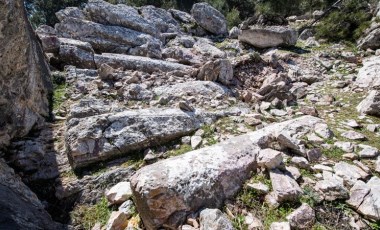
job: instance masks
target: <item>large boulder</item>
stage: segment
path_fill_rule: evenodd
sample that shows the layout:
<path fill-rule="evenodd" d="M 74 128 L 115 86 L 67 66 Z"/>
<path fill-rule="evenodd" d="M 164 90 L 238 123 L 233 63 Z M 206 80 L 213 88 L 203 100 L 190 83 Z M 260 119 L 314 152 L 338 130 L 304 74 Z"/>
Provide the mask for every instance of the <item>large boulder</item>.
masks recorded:
<path fill-rule="evenodd" d="M 0 159 L 0 229 L 58 229 L 64 229 L 62 226 L 52 221 L 51 217 L 44 209 L 44 207 L 37 197 L 21 180 L 21 178 L 16 175 L 12 169 L 5 164 L 4 160 Z"/>
<path fill-rule="evenodd" d="M 298 35 L 297 31 L 293 29 L 288 27 L 274 26 L 268 26 L 266 27 L 252 27 L 248 29 L 242 31 L 238 38 L 241 41 L 249 44 L 254 46 L 258 48 L 268 48 L 280 46 L 288 46 L 295 45 L 297 41 Z"/>
<path fill-rule="evenodd" d="M 28 21 L 26 13 L 24 9 L 24 4 L 22 0 L 15 0 L 13 1 L 0 1 L 0 18 L 2 19 L 0 23 L 0 51 L 1 55 L 0 68 L 0 146 L 9 144 L 10 139 L 27 135 L 34 125 L 44 120 L 43 117 L 49 116 L 49 96 L 52 92 L 52 85 L 50 81 L 50 73 L 49 68 L 46 62 L 40 45 Z"/>
<path fill-rule="evenodd" d="M 130 53 L 137 54 L 141 56 L 146 56 L 160 58 L 161 54 L 160 50 L 161 42 L 157 39 L 147 34 L 123 27 L 117 26 L 105 25 L 89 21 L 68 17 L 70 18 L 66 18 L 55 26 L 59 36 L 67 38 L 71 38 L 87 42 L 89 42 L 96 51 L 101 52 L 124 53 Z M 138 49 L 139 53 L 136 53 L 136 49 Z"/>
<path fill-rule="evenodd" d="M 204 208 L 218 208 L 222 206 L 225 199 L 234 197 L 246 179 L 250 177 L 252 172 L 257 166 L 257 157 L 261 148 L 267 148 L 272 137 L 282 132 L 289 132 L 295 137 L 303 136 L 313 131 L 318 124 L 324 123 L 321 119 L 309 116 L 299 118 L 268 126 L 263 129 L 241 136 L 235 137 L 219 144 L 190 152 L 180 156 L 164 160 L 142 168 L 131 179 L 131 184 L 137 208 L 145 226 L 149 229 L 158 229 L 162 227 L 174 229 L 184 222 L 187 216 L 197 212 Z"/>
<path fill-rule="evenodd" d="M 161 110 L 147 109 L 146 110 L 126 111 L 114 114 L 104 114 L 80 119 L 74 118 L 68 122 L 67 127 L 66 143 L 69 157 L 74 168 L 82 167 L 97 162 L 119 155 L 129 153 L 153 146 L 165 143 L 180 137 L 185 136 L 196 130 L 200 127 L 201 122 L 194 113 L 186 113 L 176 109 Z"/>
<path fill-rule="evenodd" d="M 217 81 L 225 85 L 231 85 L 233 82 L 233 67 L 231 63 L 228 59 L 219 59 L 215 61 L 210 61 L 206 63 L 206 64 L 202 66 L 198 74 L 197 79 L 201 80 L 210 81 Z"/>
<path fill-rule="evenodd" d="M 149 34 L 156 37 L 158 36 L 158 30 L 154 25 L 139 14 L 138 10 L 130 6 L 122 4 L 114 5 L 109 3 L 102 0 L 90 0 L 85 6 L 84 10 L 86 14 L 92 21 L 103 24 L 108 25 L 120 26 L 135 30 L 141 32 Z"/>
<path fill-rule="evenodd" d="M 374 57 L 369 58 L 364 61 L 363 62 L 363 66 L 359 71 L 356 80 L 356 85 L 362 88 L 369 89 L 367 88 L 376 89 L 380 89 L 380 57 L 376 56 L 372 56 Z"/>
<path fill-rule="evenodd" d="M 368 95 L 357 107 L 357 109 L 360 113 L 370 115 L 376 116 L 380 116 L 380 91 L 378 90 L 371 90 Z"/>
<path fill-rule="evenodd" d="M 144 6 L 140 8 L 141 15 L 155 27 L 159 32 L 164 33 L 175 33 L 179 31 L 180 30 L 179 23 L 172 17 L 171 13 L 161 8 L 157 8 L 153 6 L 149 5 L 151 6 Z"/>
<path fill-rule="evenodd" d="M 227 27 L 227 23 L 225 18 L 224 15 L 207 3 L 203 2 L 202 3 L 198 3 L 194 4 L 192 8 L 191 13 L 198 24 L 206 30 L 214 34 L 219 35 L 223 35 L 228 33 Z"/>
<path fill-rule="evenodd" d="M 114 68 L 121 68 L 125 70 L 137 70 L 146 72 L 150 73 L 155 72 L 162 72 L 181 71 L 191 73 L 194 69 L 190 66 L 185 65 L 167 61 L 153 59 L 145 57 L 141 57 L 128 55 L 117 54 L 105 53 L 101 54 L 103 55 L 95 55 L 95 62 L 98 68 L 103 64 L 107 64 Z"/>

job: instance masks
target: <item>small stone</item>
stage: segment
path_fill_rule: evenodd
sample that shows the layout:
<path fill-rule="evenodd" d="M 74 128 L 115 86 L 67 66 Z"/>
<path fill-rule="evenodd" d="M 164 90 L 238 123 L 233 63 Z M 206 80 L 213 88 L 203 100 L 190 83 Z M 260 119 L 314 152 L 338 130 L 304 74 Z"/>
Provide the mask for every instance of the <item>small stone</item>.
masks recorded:
<path fill-rule="evenodd" d="M 342 132 L 341 136 L 350 140 L 360 140 L 362 141 L 367 140 L 366 136 L 363 135 L 363 134 L 353 131 L 348 131 L 343 133 Z"/>
<path fill-rule="evenodd" d="M 194 112 L 195 110 L 194 108 L 190 106 L 187 102 L 183 101 L 180 101 L 178 105 L 181 110 L 188 112 Z"/>
<path fill-rule="evenodd" d="M 344 123 L 344 124 L 348 126 L 349 127 L 357 129 L 355 128 L 361 128 L 362 126 L 358 123 L 356 122 L 358 121 L 353 120 L 349 120 Z"/>
<path fill-rule="evenodd" d="M 304 106 L 306 107 L 302 107 L 300 110 L 303 114 L 308 115 L 314 116 L 317 117 L 319 116 L 319 114 L 316 108 L 314 107 Z"/>
<path fill-rule="evenodd" d="M 221 212 L 220 210 L 216 209 L 206 209 L 200 212 L 200 229 L 203 230 L 210 230 L 214 229 L 215 230 L 219 229 L 228 230 L 232 230 L 234 229 L 232 224 L 226 215 Z"/>
<path fill-rule="evenodd" d="M 290 173 L 295 180 L 298 180 L 301 176 L 301 174 L 299 170 L 298 169 L 298 168 L 291 166 L 286 166 L 286 169 L 289 173 L 290 171 Z"/>
<path fill-rule="evenodd" d="M 291 227 L 291 228 L 298 229 L 311 229 L 315 222 L 315 211 L 309 205 L 304 203 L 302 206 L 297 209 L 287 216 L 287 218 Z"/>
<path fill-rule="evenodd" d="M 350 160 L 354 160 L 358 159 L 358 156 L 354 153 L 345 153 L 347 154 L 343 154 L 342 157 L 345 159 Z"/>
<path fill-rule="evenodd" d="M 278 151 L 271 149 L 264 149 L 259 152 L 258 159 L 258 164 L 260 167 L 264 167 L 268 169 L 273 169 L 278 167 L 283 161 L 282 153 Z"/>
<path fill-rule="evenodd" d="M 364 148 L 359 152 L 359 156 L 362 158 L 376 158 L 380 153 L 378 149 L 370 146 L 364 145 L 359 145 L 360 148 Z"/>
<path fill-rule="evenodd" d="M 191 137 L 189 136 L 185 136 L 181 138 L 181 143 L 183 144 L 190 145 L 191 141 Z"/>
<path fill-rule="evenodd" d="M 112 204 L 120 204 L 127 200 L 131 198 L 133 194 L 131 189 L 130 182 L 120 182 L 114 186 L 107 192 L 106 193 L 107 200 Z"/>
<path fill-rule="evenodd" d="M 310 165 L 307 159 L 303 157 L 294 157 L 291 159 L 291 163 L 292 163 L 301 168 L 306 169 L 310 168 Z"/>
<path fill-rule="evenodd" d="M 327 124 L 322 123 L 318 123 L 315 127 L 315 133 L 319 135 L 321 137 L 325 139 L 328 139 L 333 137 L 334 135 L 334 133 L 329 129 Z"/>
<path fill-rule="evenodd" d="M 118 211 L 120 211 L 126 214 L 128 219 L 129 218 L 132 217 L 132 216 L 135 212 L 135 207 L 132 201 L 130 200 L 125 201 L 122 205 L 118 208 Z"/>
<path fill-rule="evenodd" d="M 192 136 L 191 139 L 191 145 L 192 149 L 195 149 L 199 147 L 202 143 L 202 137 L 198 136 Z"/>
<path fill-rule="evenodd" d="M 321 149 L 317 148 L 316 148 L 309 150 L 306 154 L 308 159 L 310 162 L 314 162 L 318 161 L 321 156 L 322 156 L 322 152 Z"/>
<path fill-rule="evenodd" d="M 271 224 L 270 229 L 271 230 L 291 230 L 291 228 L 289 222 L 275 222 Z"/>
<path fill-rule="evenodd" d="M 283 110 L 276 109 L 272 109 L 271 111 L 270 109 L 270 112 L 273 116 L 282 117 L 287 115 L 287 112 Z"/>
<path fill-rule="evenodd" d="M 348 194 L 348 190 L 344 187 L 343 182 L 340 178 L 340 180 L 333 176 L 331 178 L 320 181 L 317 182 L 314 188 L 317 191 L 323 196 L 325 200 L 329 201 L 333 201 L 339 199 L 346 199 L 349 197 Z"/>
<path fill-rule="evenodd" d="M 110 217 L 108 221 L 106 226 L 106 230 L 124 230 L 128 225 L 128 219 L 127 215 L 123 212 L 117 211 L 113 211 L 115 212 L 112 212 Z"/>
<path fill-rule="evenodd" d="M 277 169 L 270 171 L 270 177 L 272 184 L 273 190 L 273 194 L 278 202 L 289 201 L 294 201 L 298 200 L 298 199 L 303 192 L 296 181 L 290 176 L 288 172 L 286 173 L 283 172 Z"/>
<path fill-rule="evenodd" d="M 380 128 L 380 124 L 370 124 L 368 125 L 367 125 L 366 129 L 371 132 L 377 132 Z"/>
<path fill-rule="evenodd" d="M 339 142 L 335 142 L 334 145 L 335 146 L 339 148 L 345 152 L 350 153 L 354 152 L 355 148 L 355 144 L 354 144 L 350 142 L 343 142 L 337 141 Z"/>
<path fill-rule="evenodd" d="M 312 168 L 314 171 L 321 172 L 325 171 L 332 172 L 333 172 L 333 168 L 331 168 L 331 167 L 319 164 L 312 166 Z"/>
<path fill-rule="evenodd" d="M 245 221 L 245 223 L 248 227 L 248 229 L 261 229 L 263 228 L 263 224 L 262 223 L 259 219 L 255 217 L 250 213 L 248 213 L 245 217 L 244 223 Z"/>
<path fill-rule="evenodd" d="M 265 194 L 269 193 L 269 187 L 266 185 L 262 183 L 248 183 L 247 186 L 248 188 L 261 194 Z"/>
<path fill-rule="evenodd" d="M 199 228 L 199 224 L 196 219 L 190 218 L 187 219 L 187 224 L 188 224 L 197 229 Z"/>

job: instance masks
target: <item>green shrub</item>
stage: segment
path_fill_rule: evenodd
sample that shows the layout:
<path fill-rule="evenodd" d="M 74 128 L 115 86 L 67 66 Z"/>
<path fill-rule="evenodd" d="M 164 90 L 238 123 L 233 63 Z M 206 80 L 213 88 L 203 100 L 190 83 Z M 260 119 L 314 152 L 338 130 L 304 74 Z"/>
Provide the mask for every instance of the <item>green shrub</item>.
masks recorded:
<path fill-rule="evenodd" d="M 240 12 L 236 9 L 238 8 L 234 8 L 228 13 L 227 13 L 226 17 L 229 29 L 230 28 L 231 28 L 235 26 L 238 26 L 241 22 L 240 16 Z"/>
<path fill-rule="evenodd" d="M 350 41 L 354 41 L 360 37 L 363 33 L 365 29 L 369 26 L 369 22 L 371 18 L 371 14 L 369 12 L 368 6 L 369 0 L 349 0 L 344 2 L 340 10 L 336 10 L 329 15 L 318 24 L 316 28 L 316 36 L 319 38 L 324 38 L 332 42 L 338 42 L 343 40 Z"/>

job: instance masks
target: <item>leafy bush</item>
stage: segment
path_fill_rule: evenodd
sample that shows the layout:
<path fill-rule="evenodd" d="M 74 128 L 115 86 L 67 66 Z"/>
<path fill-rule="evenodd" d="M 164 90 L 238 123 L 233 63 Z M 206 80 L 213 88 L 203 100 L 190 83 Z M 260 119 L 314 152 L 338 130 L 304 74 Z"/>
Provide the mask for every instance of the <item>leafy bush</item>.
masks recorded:
<path fill-rule="evenodd" d="M 238 8 L 234 8 L 229 12 L 227 13 L 226 18 L 228 25 L 229 28 L 231 28 L 240 24 L 241 22 L 240 16 L 240 12 L 236 9 Z"/>
<path fill-rule="evenodd" d="M 332 42 L 336 42 L 344 40 L 353 41 L 359 38 L 362 34 L 365 29 L 369 26 L 369 22 L 371 18 L 371 14 L 369 12 L 368 6 L 369 0 L 349 0 L 344 2 L 340 9 L 333 12 L 324 19 L 317 25 L 316 30 L 316 34 L 318 38 L 323 38 L 327 39 Z"/>

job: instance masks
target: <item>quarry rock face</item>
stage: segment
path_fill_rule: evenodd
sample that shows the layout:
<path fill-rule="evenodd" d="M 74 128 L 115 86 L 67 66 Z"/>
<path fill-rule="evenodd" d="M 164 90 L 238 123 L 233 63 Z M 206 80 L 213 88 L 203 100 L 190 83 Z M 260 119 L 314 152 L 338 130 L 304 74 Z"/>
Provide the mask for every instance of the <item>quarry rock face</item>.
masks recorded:
<path fill-rule="evenodd" d="M 12 1 L 8 0 L 2 0 L 0 3 L 0 15 L 2 19 L 0 23 L 0 88 L 2 89 L 0 93 L 0 145 L 8 144 L 11 138 L 24 136 L 37 124 L 49 116 L 49 103 L 48 98 L 52 90 L 50 79 L 50 72 L 46 62 L 40 45 L 27 19 L 24 9 L 23 1 L 19 0 Z"/>

